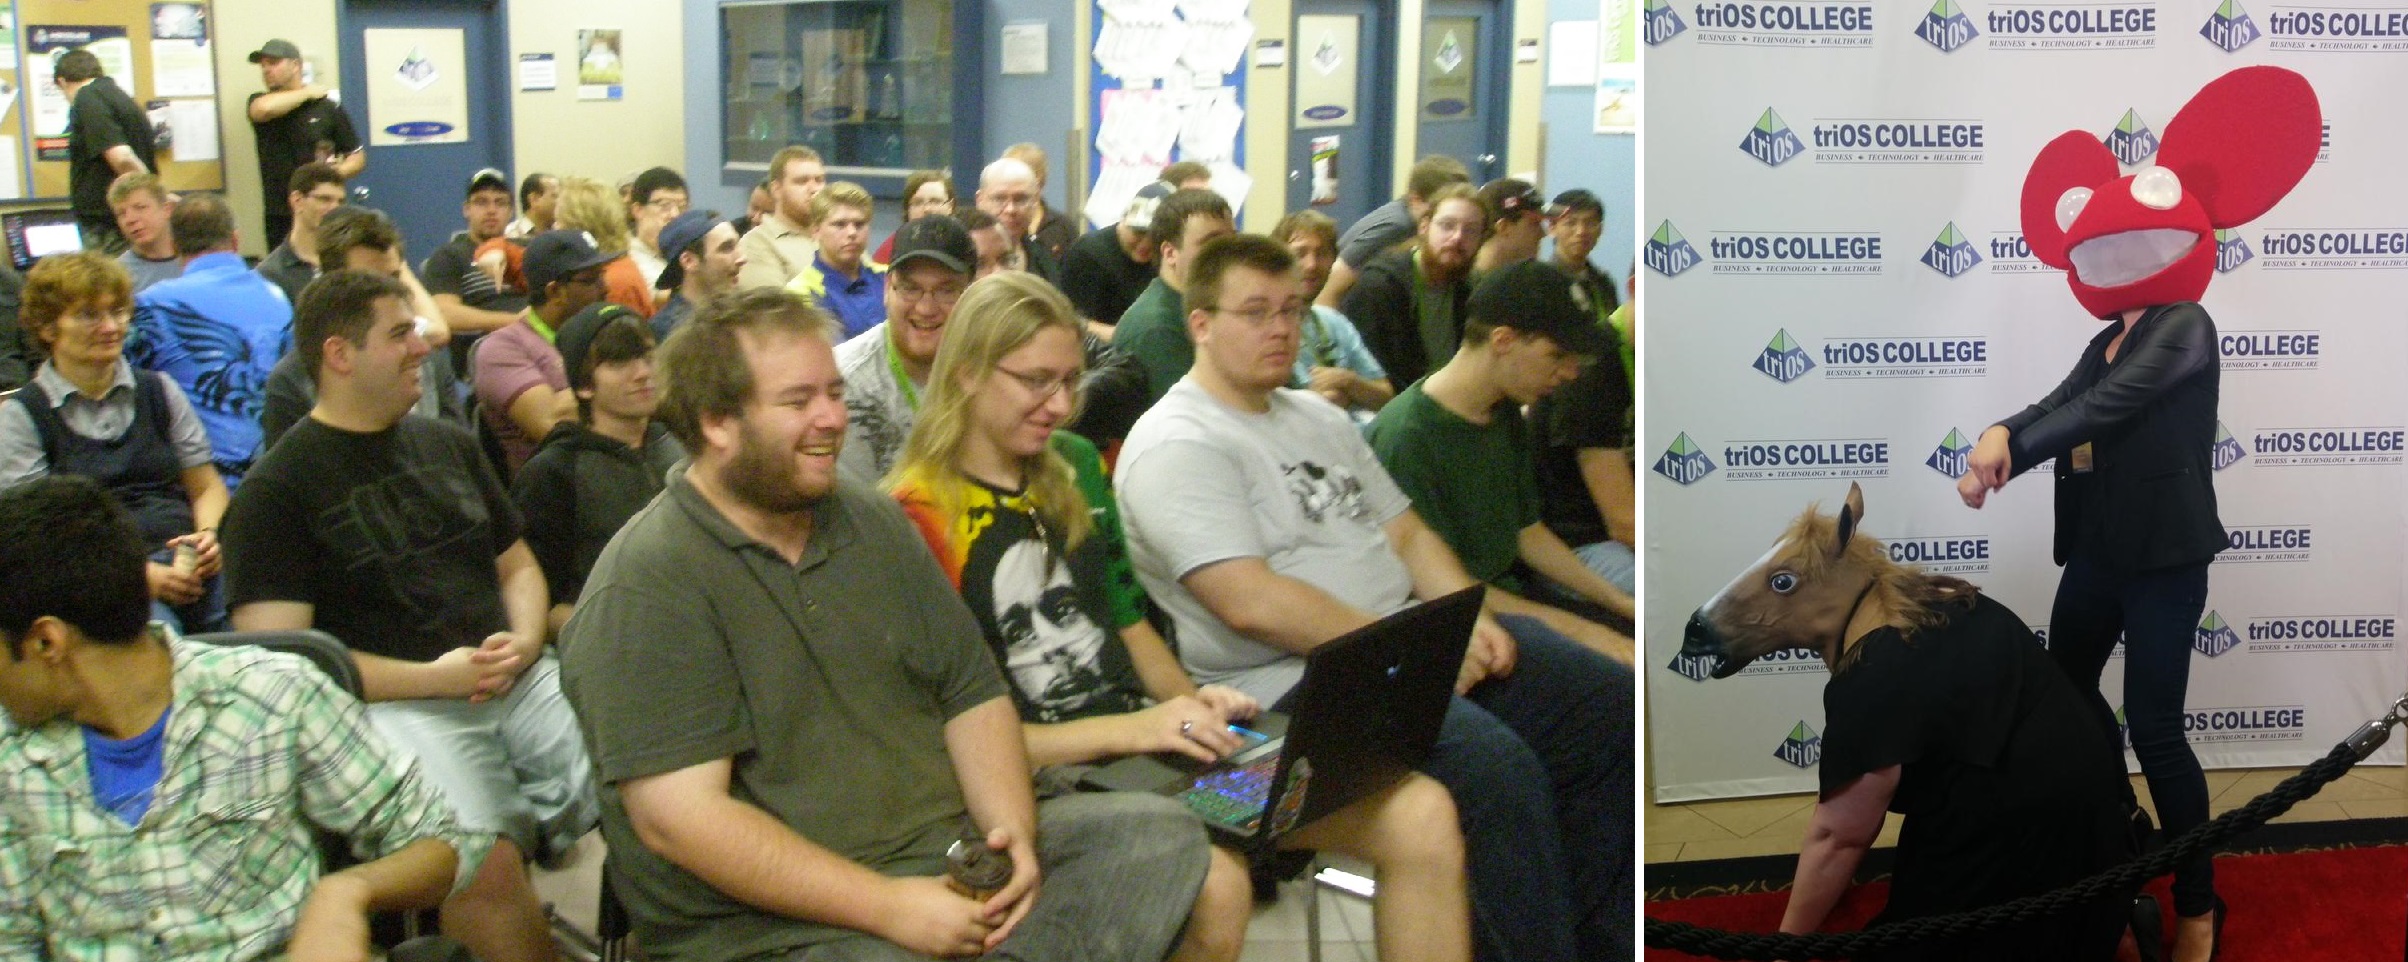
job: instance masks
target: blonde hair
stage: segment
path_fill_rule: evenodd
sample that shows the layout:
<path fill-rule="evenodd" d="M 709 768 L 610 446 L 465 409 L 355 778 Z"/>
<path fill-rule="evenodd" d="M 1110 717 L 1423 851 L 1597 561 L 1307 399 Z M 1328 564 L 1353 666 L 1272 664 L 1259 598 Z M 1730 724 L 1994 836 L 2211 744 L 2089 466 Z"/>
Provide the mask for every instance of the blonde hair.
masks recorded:
<path fill-rule="evenodd" d="M 837 207 L 856 209 L 866 218 L 874 215 L 874 200 L 864 187 L 849 181 L 836 181 L 829 184 L 814 196 L 811 205 L 811 216 L 814 224 L 824 222 Z"/>
<path fill-rule="evenodd" d="M 623 209 L 613 189 L 591 178 L 572 176 L 563 179 L 560 196 L 555 206 L 555 226 L 559 229 L 583 231 L 590 235 L 597 250 L 606 255 L 625 255 L 630 245 L 630 234 Z"/>
<path fill-rule="evenodd" d="M 77 251 L 44 257 L 25 274 L 20 319 L 22 328 L 34 338 L 34 345 L 46 358 L 57 337 L 59 323 L 68 312 L 80 308 L 130 308 L 133 304 L 130 274 L 116 259 L 93 251 Z"/>
<path fill-rule="evenodd" d="M 969 482 L 959 469 L 960 456 L 972 427 L 972 412 L 982 389 L 996 376 L 1001 359 L 1024 346 L 1046 329 L 1058 328 L 1078 337 L 1084 331 L 1073 307 L 1062 294 L 1036 274 L 1003 271 L 971 284 L 954 308 L 933 363 L 929 387 L 897 464 L 883 484 L 890 491 L 908 485 L 919 487 L 940 515 L 953 519 L 967 509 L 958 494 Z M 1080 544 L 1093 528 L 1071 464 L 1049 446 L 1039 454 L 1023 460 L 1024 490 L 1045 525 L 1062 533 L 1064 552 Z"/>

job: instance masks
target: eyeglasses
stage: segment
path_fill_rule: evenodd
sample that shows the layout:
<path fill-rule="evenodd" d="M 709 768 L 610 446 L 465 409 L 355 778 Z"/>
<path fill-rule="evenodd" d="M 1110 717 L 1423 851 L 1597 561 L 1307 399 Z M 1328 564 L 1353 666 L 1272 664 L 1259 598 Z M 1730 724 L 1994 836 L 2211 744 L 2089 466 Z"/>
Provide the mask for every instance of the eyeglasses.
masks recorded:
<path fill-rule="evenodd" d="M 951 306 L 963 295 L 963 287 L 946 285 L 930 288 L 923 288 L 898 282 L 890 284 L 890 290 L 906 304 L 916 303 L 925 298 L 934 297 L 940 306 Z"/>
<path fill-rule="evenodd" d="M 1047 401 L 1065 390 L 1073 392 L 1074 398 L 1085 372 L 1075 370 L 1056 376 L 1045 376 L 1041 374 L 1018 372 L 998 367 L 997 371 L 1014 379 L 1034 395 L 1039 402 Z"/>
<path fill-rule="evenodd" d="M 61 315 L 61 321 L 87 328 L 98 327 L 105 323 L 113 323 L 119 325 L 129 325 L 133 315 L 133 308 L 129 305 L 110 309 L 105 311 L 87 309 L 69 312 Z"/>
<path fill-rule="evenodd" d="M 690 201 L 685 199 L 669 198 L 656 198 L 646 202 L 643 206 L 654 212 L 665 214 L 673 217 L 687 212 L 690 208 Z"/>
<path fill-rule="evenodd" d="M 1239 318 L 1251 326 L 1260 327 L 1268 321 L 1275 319 L 1284 324 L 1298 324 L 1309 310 L 1309 305 L 1299 302 L 1291 302 L 1277 308 L 1263 307 L 1254 307 L 1241 310 L 1216 307 L 1208 309 L 1211 313 Z"/>
<path fill-rule="evenodd" d="M 1038 202 L 1038 198 L 1034 195 L 999 195 L 990 196 L 993 203 L 1001 206 L 1018 208 L 1035 206 Z"/>

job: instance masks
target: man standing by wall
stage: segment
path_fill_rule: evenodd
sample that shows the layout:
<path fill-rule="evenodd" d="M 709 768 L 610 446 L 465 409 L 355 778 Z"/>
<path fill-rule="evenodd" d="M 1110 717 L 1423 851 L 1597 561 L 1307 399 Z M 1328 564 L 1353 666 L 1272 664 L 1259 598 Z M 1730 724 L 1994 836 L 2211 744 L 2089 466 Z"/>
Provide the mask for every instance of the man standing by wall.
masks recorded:
<path fill-rule="evenodd" d="M 323 85 L 303 84 L 301 54 L 292 42 L 275 38 L 250 54 L 248 60 L 260 67 L 265 91 L 250 96 L 246 112 L 254 128 L 261 173 L 266 238 L 284 238 L 291 229 L 292 213 L 287 196 L 291 176 L 303 163 L 320 162 L 331 163 L 346 181 L 364 171 L 366 155 L 348 117 Z"/>
<path fill-rule="evenodd" d="M 116 253 L 125 247 L 107 198 L 110 185 L 121 175 L 156 170 L 156 162 L 152 130 L 147 117 L 115 80 L 104 75 L 96 54 L 79 47 L 60 56 L 53 66 L 53 79 L 70 105 L 67 129 L 70 163 L 70 196 L 86 248 Z"/>

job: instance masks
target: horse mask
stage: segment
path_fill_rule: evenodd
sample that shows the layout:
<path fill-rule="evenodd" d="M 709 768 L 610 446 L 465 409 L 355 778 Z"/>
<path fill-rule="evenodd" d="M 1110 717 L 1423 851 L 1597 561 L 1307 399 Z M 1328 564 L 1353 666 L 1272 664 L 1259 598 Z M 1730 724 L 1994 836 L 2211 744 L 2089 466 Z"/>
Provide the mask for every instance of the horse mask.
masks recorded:
<path fill-rule="evenodd" d="M 2075 297 L 2093 316 L 2110 320 L 2127 310 L 2200 299 L 2214 274 L 2217 247 L 2213 231 L 2234 228 L 2259 217 L 2290 192 L 2313 164 L 2322 139 L 2322 122 L 2316 95 L 2303 76 L 2279 67 L 2253 66 L 2234 70 L 2208 83 L 2168 122 L 2154 165 L 2120 177 L 2117 160 L 2095 135 L 2076 130 L 2060 135 L 2043 148 L 2026 177 L 2021 196 L 2021 222 L 2027 243 L 2040 262 L 2065 271 Z"/>

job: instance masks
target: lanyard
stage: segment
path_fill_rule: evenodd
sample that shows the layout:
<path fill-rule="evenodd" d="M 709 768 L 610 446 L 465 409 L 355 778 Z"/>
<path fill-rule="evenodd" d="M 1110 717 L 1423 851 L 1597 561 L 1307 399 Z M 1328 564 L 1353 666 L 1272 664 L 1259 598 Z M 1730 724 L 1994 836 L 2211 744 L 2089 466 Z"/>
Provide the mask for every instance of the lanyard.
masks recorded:
<path fill-rule="evenodd" d="M 920 402 L 918 391 L 910 378 L 906 375 L 900 362 L 899 354 L 894 343 L 891 326 L 887 334 L 886 355 L 887 365 L 892 376 L 902 393 L 908 409 L 916 413 Z"/>
<path fill-rule="evenodd" d="M 530 327 L 542 337 L 549 344 L 556 344 L 557 333 L 531 308 L 525 315 Z"/>

